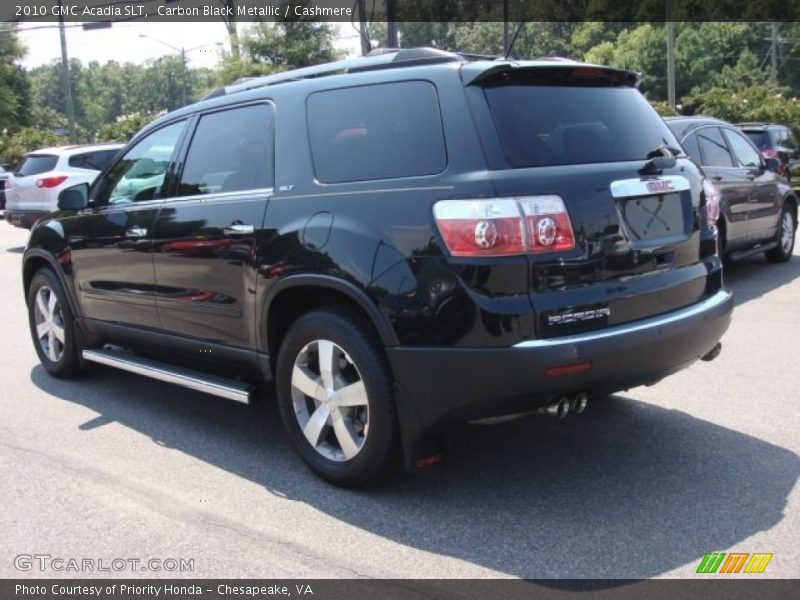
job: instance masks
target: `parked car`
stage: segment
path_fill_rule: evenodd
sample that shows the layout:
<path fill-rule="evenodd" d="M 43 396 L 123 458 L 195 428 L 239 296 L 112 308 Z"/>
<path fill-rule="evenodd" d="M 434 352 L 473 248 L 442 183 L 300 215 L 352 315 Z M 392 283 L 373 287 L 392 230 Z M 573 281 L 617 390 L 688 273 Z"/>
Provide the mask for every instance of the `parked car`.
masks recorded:
<path fill-rule="evenodd" d="M 60 193 L 59 210 L 34 226 L 24 258 L 23 276 L 33 342 L 44 369 L 58 378 L 77 374 L 85 362 L 97 362 L 247 403 L 255 384 L 274 379 L 280 411 L 289 439 L 305 462 L 320 476 L 342 486 L 362 485 L 390 473 L 402 455 L 411 470 L 442 461 L 444 432 L 451 423 L 536 411 L 559 416 L 582 412 L 588 400 L 659 380 L 700 359 L 714 359 L 732 314 L 732 296 L 723 289 L 710 185 L 695 164 L 678 149 L 678 141 L 637 89 L 637 74 L 564 60 L 515 61 L 476 60 L 432 49 L 408 49 L 270 75 L 215 91 L 205 100 L 163 116 L 144 128 L 91 186 L 74 186 Z"/>
<path fill-rule="evenodd" d="M 740 123 L 736 124 L 747 136 L 759 150 L 765 159 L 776 158 L 780 161 L 780 166 L 777 171 L 791 182 L 792 172 L 800 169 L 800 148 L 791 129 L 783 125 L 768 123 Z"/>
<path fill-rule="evenodd" d="M 91 183 L 100 172 L 116 155 L 124 144 L 108 143 L 96 145 L 78 145 L 48 148 L 29 153 L 25 155 L 13 175 L 9 177 L 6 186 L 6 220 L 14 226 L 29 228 L 40 218 L 56 209 L 58 196 L 61 190 L 82 183 Z"/>
<path fill-rule="evenodd" d="M 749 138 L 733 125 L 717 119 L 702 117 L 667 117 L 666 122 L 679 139 L 688 153 L 703 169 L 720 193 L 720 216 L 718 223 L 721 253 L 735 260 L 763 252 L 771 262 L 784 262 L 790 260 L 794 248 L 798 211 L 797 197 L 784 178 L 776 174 L 780 167 L 777 157 L 764 158 Z"/>
<path fill-rule="evenodd" d="M 6 169 L 7 165 L 0 165 L 0 210 L 4 210 L 6 201 L 5 190 L 7 180 L 11 174 L 10 169 Z"/>

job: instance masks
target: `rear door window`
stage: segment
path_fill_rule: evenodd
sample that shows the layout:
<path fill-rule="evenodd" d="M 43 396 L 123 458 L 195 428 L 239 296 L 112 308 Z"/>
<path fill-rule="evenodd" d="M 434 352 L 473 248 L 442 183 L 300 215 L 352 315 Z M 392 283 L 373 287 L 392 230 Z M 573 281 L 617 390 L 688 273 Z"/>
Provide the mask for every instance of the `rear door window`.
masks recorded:
<path fill-rule="evenodd" d="M 204 115 L 200 118 L 188 151 L 177 194 L 179 196 L 190 196 L 272 188 L 274 180 L 273 119 L 271 107 L 265 104 L 260 104 L 234 108 Z"/>
<path fill-rule="evenodd" d="M 435 87 L 430 83 L 422 81 L 407 81 L 318 92 L 310 95 L 307 102 L 307 116 L 312 158 L 317 179 L 322 182 L 329 183 L 431 175 L 442 172 L 446 168 L 447 158 L 439 102 Z"/>
<path fill-rule="evenodd" d="M 484 91 L 508 163 L 513 167 L 525 167 L 644 160 L 650 152 L 663 145 L 678 148 L 679 144 L 670 130 L 637 89 L 629 87 L 611 87 L 584 85 L 558 85 L 548 84 L 502 83 L 486 87 Z"/>
<path fill-rule="evenodd" d="M 54 155 L 46 155 L 32 154 L 24 157 L 17 169 L 18 176 L 31 176 L 40 174 L 54 169 L 58 160 L 58 156 Z"/>
<path fill-rule="evenodd" d="M 709 166 L 726 167 L 733 167 L 734 163 L 729 150 L 721 132 L 718 127 L 705 127 L 697 131 L 698 138 L 703 157 L 703 165 Z"/>
<path fill-rule="evenodd" d="M 725 130 L 724 134 L 728 141 L 731 151 L 737 160 L 738 166 L 750 168 L 758 168 L 761 164 L 761 160 L 759 154 L 750 144 L 745 137 L 736 132 L 729 130 Z"/>
<path fill-rule="evenodd" d="M 766 131 L 745 131 L 745 133 L 750 140 L 754 143 L 756 147 L 762 150 L 770 147 L 771 142 L 769 137 Z"/>

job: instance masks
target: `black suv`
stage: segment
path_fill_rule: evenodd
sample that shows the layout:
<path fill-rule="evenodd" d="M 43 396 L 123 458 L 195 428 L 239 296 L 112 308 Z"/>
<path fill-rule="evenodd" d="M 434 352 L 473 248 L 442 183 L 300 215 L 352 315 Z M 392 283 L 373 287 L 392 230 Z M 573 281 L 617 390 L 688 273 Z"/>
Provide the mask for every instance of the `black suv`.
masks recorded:
<path fill-rule="evenodd" d="M 34 344 L 44 368 L 54 376 L 74 376 L 86 361 L 102 363 L 247 403 L 254 384 L 274 379 L 284 427 L 299 454 L 321 477 L 341 485 L 362 485 L 386 473 L 403 457 L 409 469 L 440 462 L 447 424 L 541 410 L 556 415 L 582 411 L 588 399 L 659 380 L 701 358 L 713 359 L 730 319 L 733 297 L 723 289 L 720 258 L 699 168 L 684 155 L 672 155 L 678 141 L 638 91 L 636 74 L 561 60 L 474 60 L 428 48 L 390 52 L 245 81 L 156 120 L 139 133 L 92 185 L 62 191 L 58 211 L 34 227 L 24 258 L 24 283 Z"/>
<path fill-rule="evenodd" d="M 794 248 L 798 210 L 797 197 L 784 178 L 775 173 L 780 167 L 777 158 L 763 158 L 749 138 L 734 126 L 721 120 L 705 117 L 667 117 L 666 122 L 679 139 L 690 156 L 699 164 L 719 192 L 720 217 L 718 221 L 720 253 L 735 260 L 763 252 L 771 262 L 786 262 L 791 258 Z"/>
<path fill-rule="evenodd" d="M 747 136 L 759 150 L 765 159 L 774 158 L 779 160 L 780 164 L 777 172 L 787 178 L 791 183 L 792 171 L 797 169 L 800 164 L 800 148 L 791 129 L 783 125 L 767 123 L 740 123 L 736 124 Z"/>

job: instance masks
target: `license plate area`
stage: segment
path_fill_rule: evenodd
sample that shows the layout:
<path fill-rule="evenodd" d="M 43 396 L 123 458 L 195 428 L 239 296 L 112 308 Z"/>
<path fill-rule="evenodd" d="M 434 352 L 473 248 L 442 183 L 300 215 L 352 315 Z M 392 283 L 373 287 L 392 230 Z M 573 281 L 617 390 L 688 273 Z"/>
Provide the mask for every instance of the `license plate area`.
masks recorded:
<path fill-rule="evenodd" d="M 620 218 L 630 241 L 650 241 L 686 235 L 686 217 L 684 203 L 679 192 L 659 195 L 623 198 L 617 200 Z"/>

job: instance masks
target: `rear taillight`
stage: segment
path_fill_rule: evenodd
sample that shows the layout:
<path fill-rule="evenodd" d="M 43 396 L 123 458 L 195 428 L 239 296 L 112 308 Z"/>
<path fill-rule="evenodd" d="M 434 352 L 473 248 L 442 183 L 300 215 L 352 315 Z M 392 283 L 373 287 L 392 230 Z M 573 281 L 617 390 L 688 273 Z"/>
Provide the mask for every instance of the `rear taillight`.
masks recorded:
<path fill-rule="evenodd" d="M 549 195 L 531 197 L 458 200 L 444 200 L 436 203 L 433 210 L 436 223 L 448 249 L 453 256 L 503 256 L 520 255 L 526 252 L 537 253 L 565 251 L 576 247 L 570 220 L 562 199 L 557 196 Z"/>
<path fill-rule="evenodd" d="M 513 199 L 492 199 L 490 200 L 449 200 L 437 202 L 434 206 L 434 215 L 440 231 L 451 254 L 455 256 L 498 256 L 523 254 L 525 247 L 525 237 L 522 217 L 518 204 Z"/>
<path fill-rule="evenodd" d="M 719 190 L 712 182 L 707 179 L 703 179 L 702 185 L 705 198 L 706 219 L 709 226 L 714 225 L 720 217 L 720 200 L 721 196 Z"/>
<path fill-rule="evenodd" d="M 38 179 L 36 182 L 36 186 L 40 188 L 52 188 L 56 187 L 62 183 L 67 180 L 68 176 L 55 176 L 53 177 L 49 177 Z"/>
<path fill-rule="evenodd" d="M 575 241 L 570 219 L 563 201 L 559 196 L 549 195 L 524 198 L 519 199 L 525 218 L 528 237 L 528 250 L 533 253 L 554 252 L 572 250 L 575 246 Z"/>
<path fill-rule="evenodd" d="M 776 158 L 778 157 L 778 153 L 775 149 L 762 149 L 761 152 L 763 157 L 766 158 Z"/>

